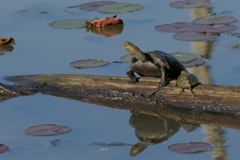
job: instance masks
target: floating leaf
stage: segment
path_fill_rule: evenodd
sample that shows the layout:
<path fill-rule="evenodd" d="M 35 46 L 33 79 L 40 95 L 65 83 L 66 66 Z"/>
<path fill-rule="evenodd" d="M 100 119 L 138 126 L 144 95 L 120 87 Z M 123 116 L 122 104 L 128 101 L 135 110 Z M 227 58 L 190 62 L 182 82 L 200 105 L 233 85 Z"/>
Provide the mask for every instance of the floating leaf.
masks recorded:
<path fill-rule="evenodd" d="M 220 14 L 228 12 L 228 10 L 224 10 L 226 11 L 216 12 L 208 14 L 209 15 L 213 15 Z"/>
<path fill-rule="evenodd" d="M 69 19 L 67 20 L 63 20 L 55 21 L 49 24 L 53 27 L 56 28 L 72 29 L 82 28 L 86 27 L 86 22 L 90 20 L 84 19 Z"/>
<path fill-rule="evenodd" d="M 203 64 L 206 63 L 206 60 L 202 58 L 197 58 L 192 61 L 188 62 L 185 63 L 183 61 L 182 64 L 186 67 L 198 66 Z"/>
<path fill-rule="evenodd" d="M 168 146 L 168 149 L 174 152 L 183 153 L 187 153 L 187 154 L 191 153 L 195 153 L 209 151 L 214 147 L 209 143 L 203 142 L 191 142 L 189 143 L 183 143 L 175 144 Z"/>
<path fill-rule="evenodd" d="M 98 7 L 97 11 L 104 13 L 117 14 L 121 13 L 125 13 L 134 11 L 139 10 L 143 8 L 143 6 L 138 4 L 124 3 L 115 3 L 107 5 L 103 5 L 99 7 Z"/>
<path fill-rule="evenodd" d="M 185 1 L 178 1 L 170 3 L 170 7 L 171 6 L 175 8 L 193 8 L 202 7 L 210 4 L 212 3 L 208 0 L 187 0 Z"/>
<path fill-rule="evenodd" d="M 109 145 L 107 146 L 130 146 L 131 144 L 123 142 L 111 142 L 107 144 Z"/>
<path fill-rule="evenodd" d="M 177 53 L 172 53 L 170 54 L 178 60 L 178 61 L 186 63 L 187 62 L 192 61 L 197 58 L 196 55 L 196 54 L 188 52 L 175 52 Z"/>
<path fill-rule="evenodd" d="M 8 151 L 9 149 L 9 147 L 8 146 L 4 144 L 0 144 L 0 154 L 2 154 Z"/>
<path fill-rule="evenodd" d="M 123 21 L 121 19 L 115 18 L 117 17 L 116 15 L 112 17 L 106 17 L 102 19 L 100 19 L 96 18 L 89 23 L 87 27 L 99 27 L 110 26 L 119 24 L 123 24 Z"/>
<path fill-rule="evenodd" d="M 0 46 L 4 45 L 5 46 L 14 44 L 12 45 L 15 45 L 15 40 L 12 38 L 0 38 Z"/>
<path fill-rule="evenodd" d="M 238 44 L 234 44 L 227 47 L 225 48 L 240 48 L 240 43 L 236 43 Z"/>
<path fill-rule="evenodd" d="M 199 24 L 213 24 L 218 23 L 222 24 L 221 23 L 225 24 L 235 22 L 237 19 L 235 17 L 227 16 L 207 16 L 205 17 L 196 18 L 198 19 L 194 20 L 194 23 Z"/>
<path fill-rule="evenodd" d="M 119 58 L 121 59 L 121 60 L 125 62 L 131 62 L 131 59 L 134 57 L 131 55 L 125 55 Z"/>
<path fill-rule="evenodd" d="M 185 22 L 176 22 L 176 23 L 160 25 L 155 26 L 155 28 L 157 31 L 168 32 L 172 32 L 170 33 L 177 32 L 193 31 L 198 32 L 224 32 L 231 31 L 237 29 L 237 27 L 236 25 L 222 24 L 217 24 L 205 25 L 201 25 L 193 23 Z"/>
<path fill-rule="evenodd" d="M 106 146 L 107 146 L 107 142 L 92 142 L 91 144 L 93 145 Z"/>
<path fill-rule="evenodd" d="M 54 124 L 44 124 L 42 125 L 38 125 L 30 127 L 29 128 L 25 130 L 25 133 L 29 135 L 40 136 L 54 135 L 63 133 L 67 132 L 71 130 L 71 127 L 58 125 Z"/>
<path fill-rule="evenodd" d="M 173 36 L 175 39 L 187 41 L 204 41 L 216 39 L 220 34 L 219 33 L 205 32 L 199 32 L 189 31 L 191 32 L 186 32 L 178 33 Z"/>
<path fill-rule="evenodd" d="M 106 61 L 94 59 L 84 59 L 86 60 L 81 60 L 75 61 L 70 63 L 72 66 L 79 69 L 84 68 L 91 68 L 103 66 L 109 63 Z"/>
<path fill-rule="evenodd" d="M 177 22 L 175 23 L 169 24 L 159 25 L 155 26 L 155 29 L 159 31 L 165 32 L 169 32 L 174 33 L 178 32 L 191 31 L 194 26 L 195 28 L 196 24 L 188 22 Z"/>
<path fill-rule="evenodd" d="M 132 145 L 124 142 L 108 142 L 110 143 L 104 142 L 92 142 L 91 144 L 95 145 L 104 146 L 129 146 Z"/>
<path fill-rule="evenodd" d="M 97 10 L 98 7 L 104 5 L 116 3 L 118 2 L 110 1 L 97 1 L 95 2 L 86 3 L 79 5 L 80 9 L 85 10 L 87 10 L 92 11 Z"/>
<path fill-rule="evenodd" d="M 133 145 L 130 151 L 130 155 L 133 156 L 135 156 L 143 151 L 147 146 L 145 144 L 141 143 L 136 143 L 138 144 Z"/>
<path fill-rule="evenodd" d="M 56 139 L 51 141 L 50 140 L 49 145 L 54 146 L 58 146 L 60 141 L 62 141 L 60 139 Z"/>

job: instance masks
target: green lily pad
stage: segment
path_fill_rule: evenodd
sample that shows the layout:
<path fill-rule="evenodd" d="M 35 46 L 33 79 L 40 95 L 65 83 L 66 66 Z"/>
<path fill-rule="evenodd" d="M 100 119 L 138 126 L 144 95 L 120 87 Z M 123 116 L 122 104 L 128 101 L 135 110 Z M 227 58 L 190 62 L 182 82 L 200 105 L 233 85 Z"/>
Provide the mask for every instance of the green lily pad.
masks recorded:
<path fill-rule="evenodd" d="M 125 13 L 134 11 L 142 9 L 143 7 L 142 5 L 129 3 L 112 3 L 114 4 L 103 5 L 99 7 L 98 7 L 97 11 L 104 13 L 114 14 Z"/>
<path fill-rule="evenodd" d="M 55 21 L 51 23 L 50 22 L 50 26 L 54 27 L 55 28 L 71 29 L 83 28 L 86 27 L 86 21 L 89 21 L 90 23 L 90 20 L 84 19 L 66 19 L 68 20 L 63 20 Z"/>
<path fill-rule="evenodd" d="M 103 66 L 108 64 L 108 62 L 106 61 L 94 59 L 83 59 L 85 60 L 80 60 L 69 63 L 74 67 L 79 69 L 84 68 L 91 68 Z"/>
<path fill-rule="evenodd" d="M 205 17 L 196 18 L 198 19 L 194 20 L 194 23 L 199 24 L 213 24 L 218 23 L 225 24 L 235 22 L 237 19 L 235 17 L 227 16 L 207 16 Z"/>
<path fill-rule="evenodd" d="M 178 61 L 183 62 L 185 63 L 193 60 L 197 58 L 196 54 L 189 52 L 177 52 L 175 53 L 171 53 L 172 56 L 175 57 Z"/>
<path fill-rule="evenodd" d="M 131 59 L 134 57 L 131 55 L 125 55 L 119 58 L 124 62 L 131 62 Z"/>
<path fill-rule="evenodd" d="M 232 48 L 240 48 L 240 43 L 236 43 L 238 44 L 234 44 L 227 47 L 224 47 L 229 49 Z"/>
<path fill-rule="evenodd" d="M 196 32 L 192 31 L 190 32 L 184 32 L 178 33 L 173 36 L 176 39 L 186 41 L 202 41 L 213 40 L 217 38 L 220 34 L 219 33 L 205 32 Z"/>
<path fill-rule="evenodd" d="M 79 5 L 80 9 L 83 10 L 93 11 L 97 10 L 98 7 L 103 5 L 116 3 L 118 2 L 112 1 L 95 1 L 97 2 L 92 2 L 86 3 Z"/>
<path fill-rule="evenodd" d="M 206 63 L 206 60 L 202 58 L 197 58 L 193 60 L 185 63 L 183 61 L 182 63 L 185 67 L 189 67 L 202 65 L 202 64 Z"/>
<path fill-rule="evenodd" d="M 174 152 L 189 154 L 201 152 L 209 151 L 214 148 L 213 147 L 210 143 L 204 142 L 192 142 L 188 143 L 183 143 L 175 144 L 168 146 L 168 149 Z"/>
<path fill-rule="evenodd" d="M 225 32 L 234 30 L 238 28 L 236 25 L 222 24 L 214 24 L 202 25 L 193 23 L 185 22 L 176 22 L 176 23 L 160 25 L 155 26 L 155 28 L 157 31 L 166 32 L 170 32 L 172 33 L 177 32 L 175 33 L 180 32 L 191 31 L 202 32 L 206 31 L 207 32 Z"/>
<path fill-rule="evenodd" d="M 208 0 L 188 0 L 184 1 L 178 1 L 170 3 L 170 6 L 176 8 L 196 8 L 205 6 L 210 4 L 212 3 Z"/>

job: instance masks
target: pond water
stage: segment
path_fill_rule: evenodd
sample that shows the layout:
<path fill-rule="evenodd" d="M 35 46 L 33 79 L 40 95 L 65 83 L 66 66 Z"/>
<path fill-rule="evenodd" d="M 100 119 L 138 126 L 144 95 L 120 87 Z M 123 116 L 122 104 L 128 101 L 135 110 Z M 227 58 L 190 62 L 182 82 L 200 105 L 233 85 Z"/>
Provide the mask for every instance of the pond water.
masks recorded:
<path fill-rule="evenodd" d="M 130 2 L 144 5 L 142 10 L 118 15 L 124 22 L 124 28 L 121 34 L 106 38 L 102 36 L 86 32 L 86 28 L 78 29 L 56 29 L 49 26 L 51 22 L 64 19 L 92 19 L 96 17 L 101 18 L 114 15 L 92 11 L 83 11 L 76 8 L 65 8 L 90 1 L 84 0 L 78 2 L 71 0 L 66 1 L 52 0 L 37 0 L 33 1 L 27 0 L 9 0 L 0 5 L 0 18 L 1 37 L 12 37 L 17 41 L 13 51 L 0 55 L 1 83 L 12 84 L 11 82 L 4 80 L 4 76 L 39 74 L 82 74 L 93 75 L 126 76 L 125 71 L 130 63 L 111 63 L 103 67 L 79 70 L 70 66 L 71 62 L 82 59 L 100 59 L 110 61 L 119 61 L 120 57 L 127 54 L 123 47 L 123 40 L 131 41 L 144 51 L 155 50 L 161 50 L 169 53 L 178 52 L 195 52 L 208 60 L 204 66 L 188 68 L 188 70 L 198 76 L 201 82 L 207 84 L 239 86 L 240 72 L 240 51 L 236 49 L 225 49 L 225 47 L 240 42 L 240 38 L 228 36 L 224 33 L 214 41 L 202 42 L 189 42 L 172 39 L 172 33 L 166 33 L 155 31 L 154 26 L 162 24 L 177 22 L 190 22 L 196 18 L 214 12 L 229 11 L 222 15 L 239 17 L 240 13 L 239 6 L 240 2 L 236 0 L 212 0 L 212 5 L 199 9 L 175 9 L 168 5 L 174 0 L 154 0 L 150 1 L 134 0 Z M 129 111 L 115 109 L 47 95 L 38 94 L 31 96 L 26 96 L 10 99 L 0 103 L 0 143 L 10 146 L 11 150 L 0 157 L 6 160 L 26 160 L 55 159 L 62 160 L 69 159 L 73 160 L 82 159 L 130 159 L 134 158 L 141 159 L 195 159 L 210 159 L 239 159 L 240 141 L 238 130 L 206 125 L 192 125 L 193 129 L 189 130 L 178 122 L 162 117 L 155 117 L 133 113 Z M 153 145 L 149 145 L 144 151 L 135 157 L 129 155 L 130 146 L 105 146 L 91 145 L 92 142 L 125 142 L 131 144 L 139 143 L 144 130 L 140 127 L 149 127 L 149 133 L 159 137 L 159 142 Z M 169 151 L 167 147 L 172 144 L 189 142 L 202 141 L 216 143 L 216 147 L 213 151 L 195 154 L 180 154 Z M 25 129 L 38 124 L 55 124 L 68 125 L 74 129 L 70 132 L 54 136 L 35 137 L 23 134 Z M 52 146 L 50 141 L 60 139 L 58 146 Z M 168 130 L 162 126 L 168 121 Z M 239 26 L 239 21 L 233 23 Z M 233 32 L 240 32 L 238 28 Z M 47 11 L 49 14 L 40 14 Z M 117 2 L 127 2 L 119 0 Z"/>

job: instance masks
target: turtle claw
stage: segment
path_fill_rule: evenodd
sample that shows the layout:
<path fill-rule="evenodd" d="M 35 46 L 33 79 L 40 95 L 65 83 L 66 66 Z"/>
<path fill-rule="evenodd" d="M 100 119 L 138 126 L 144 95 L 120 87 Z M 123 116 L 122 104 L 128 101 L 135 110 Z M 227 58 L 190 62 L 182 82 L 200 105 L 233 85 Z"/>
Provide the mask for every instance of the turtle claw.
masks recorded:
<path fill-rule="evenodd" d="M 133 79 L 132 77 L 129 81 L 129 83 L 130 83 L 134 84 L 138 82 L 139 80 L 138 79 L 140 78 L 135 77 Z"/>

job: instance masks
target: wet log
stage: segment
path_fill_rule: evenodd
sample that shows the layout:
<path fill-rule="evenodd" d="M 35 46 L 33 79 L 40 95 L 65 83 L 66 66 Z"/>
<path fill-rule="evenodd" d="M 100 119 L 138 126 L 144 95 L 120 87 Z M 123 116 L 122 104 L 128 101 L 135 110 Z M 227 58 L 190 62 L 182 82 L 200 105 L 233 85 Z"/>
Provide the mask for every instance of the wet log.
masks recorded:
<path fill-rule="evenodd" d="M 226 86 L 217 86 L 200 84 L 193 89 L 197 97 L 192 94 L 190 90 L 186 90 L 182 93 L 178 92 L 182 89 L 175 86 L 176 81 L 171 81 L 169 85 L 159 90 L 156 85 L 160 78 L 141 78 L 139 83 L 135 84 L 128 84 L 129 78 L 125 77 L 98 76 L 80 75 L 33 75 L 31 76 L 22 76 L 6 77 L 7 80 L 17 82 L 18 86 L 12 87 L 15 92 L 27 94 L 40 93 L 50 94 L 50 95 L 67 98 L 100 105 L 107 106 L 114 108 L 123 109 L 140 112 L 146 114 L 157 116 L 165 116 L 165 117 L 191 123 L 199 123 L 208 124 L 230 128 L 240 129 L 240 115 L 239 117 L 240 105 L 239 101 L 240 95 L 240 87 Z"/>

